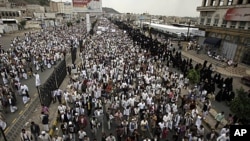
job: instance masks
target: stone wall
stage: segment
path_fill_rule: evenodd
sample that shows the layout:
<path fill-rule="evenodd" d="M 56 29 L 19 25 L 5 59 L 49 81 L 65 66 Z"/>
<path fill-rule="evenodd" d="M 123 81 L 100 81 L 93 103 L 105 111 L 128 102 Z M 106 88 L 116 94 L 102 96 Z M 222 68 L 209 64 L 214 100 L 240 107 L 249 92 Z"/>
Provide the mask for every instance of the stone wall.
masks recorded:
<path fill-rule="evenodd" d="M 37 28 L 40 29 L 41 27 L 41 22 L 39 21 L 27 21 L 25 27 L 25 29 L 33 28 Z"/>
<path fill-rule="evenodd" d="M 18 25 L 16 24 L 3 24 L 1 25 L 0 26 L 0 32 L 1 34 L 14 32 L 17 31 L 18 31 Z"/>

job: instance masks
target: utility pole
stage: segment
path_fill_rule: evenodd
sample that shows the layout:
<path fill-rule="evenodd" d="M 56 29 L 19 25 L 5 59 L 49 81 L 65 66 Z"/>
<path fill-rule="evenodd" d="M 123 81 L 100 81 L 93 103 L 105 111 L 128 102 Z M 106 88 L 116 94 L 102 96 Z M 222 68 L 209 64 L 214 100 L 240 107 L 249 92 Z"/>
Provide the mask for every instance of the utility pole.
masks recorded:
<path fill-rule="evenodd" d="M 188 22 L 188 26 L 187 37 L 187 42 L 189 39 L 189 34 L 190 26 L 191 22 L 189 18 Z"/>

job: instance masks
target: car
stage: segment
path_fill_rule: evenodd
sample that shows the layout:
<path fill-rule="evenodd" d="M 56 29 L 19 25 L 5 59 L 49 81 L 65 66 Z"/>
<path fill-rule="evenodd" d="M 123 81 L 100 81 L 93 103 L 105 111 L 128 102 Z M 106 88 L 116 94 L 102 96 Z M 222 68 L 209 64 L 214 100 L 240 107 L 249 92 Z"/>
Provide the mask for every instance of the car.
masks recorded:
<path fill-rule="evenodd" d="M 244 76 L 241 78 L 241 82 L 246 85 L 249 86 L 250 86 L 250 76 Z"/>

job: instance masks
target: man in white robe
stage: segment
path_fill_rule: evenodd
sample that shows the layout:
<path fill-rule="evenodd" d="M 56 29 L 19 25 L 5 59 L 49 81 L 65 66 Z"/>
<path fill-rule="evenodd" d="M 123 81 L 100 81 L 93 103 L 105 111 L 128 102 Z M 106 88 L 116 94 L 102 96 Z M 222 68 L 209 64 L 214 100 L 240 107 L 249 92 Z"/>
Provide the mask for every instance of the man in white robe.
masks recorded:
<path fill-rule="evenodd" d="M 40 93 L 39 87 L 41 84 L 40 77 L 38 73 L 37 72 L 34 74 L 35 78 L 35 85 L 37 89 L 38 93 Z"/>

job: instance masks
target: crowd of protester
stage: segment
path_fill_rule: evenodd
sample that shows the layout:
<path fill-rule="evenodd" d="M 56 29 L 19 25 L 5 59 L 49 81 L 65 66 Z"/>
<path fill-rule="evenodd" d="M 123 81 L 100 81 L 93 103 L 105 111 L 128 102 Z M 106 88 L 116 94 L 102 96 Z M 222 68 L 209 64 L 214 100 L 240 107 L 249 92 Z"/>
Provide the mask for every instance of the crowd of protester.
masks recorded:
<path fill-rule="evenodd" d="M 20 96 L 22 97 L 22 103 L 25 104 L 30 100 L 30 95 L 28 85 L 23 81 L 31 78 L 35 79 L 34 83 L 31 87 L 39 87 L 41 83 L 40 77 L 38 72 L 43 73 L 46 69 L 50 69 L 55 66 L 57 62 L 65 58 L 65 56 L 70 50 L 70 48 L 74 47 L 79 46 L 78 39 L 82 38 L 82 34 L 85 30 L 82 28 L 63 26 L 62 27 L 41 29 L 41 31 L 31 31 L 27 32 L 21 37 L 16 37 L 12 40 L 9 49 L 4 49 L 0 43 L 0 71 L 2 80 L 0 86 L 0 108 L 1 116 L 0 123 L 4 130 L 7 126 L 4 117 L 6 118 L 8 113 L 14 113 L 18 109 L 17 104 L 19 101 L 17 97 Z"/>
<path fill-rule="evenodd" d="M 71 78 L 67 88 L 55 90 L 53 94 L 55 102 L 59 101 L 58 112 L 58 118 L 61 124 L 60 129 L 63 135 L 56 135 L 51 138 L 48 134 L 49 129 L 48 124 L 48 118 L 49 114 L 48 107 L 42 105 L 42 113 L 41 117 L 43 125 L 43 129 L 41 133 L 38 124 L 32 123 L 30 131 L 23 129 L 21 135 L 22 139 L 41 138 L 45 141 L 50 140 L 56 141 L 67 140 L 72 140 L 87 141 L 100 139 L 97 135 L 101 135 L 101 140 L 107 141 L 126 140 L 124 141 L 177 140 L 200 141 L 207 140 L 211 141 L 216 140 L 224 141 L 229 140 L 228 134 L 229 130 L 228 126 L 222 128 L 218 135 L 214 130 L 206 132 L 201 120 L 205 120 L 211 105 L 212 96 L 219 100 L 230 100 L 228 94 L 232 92 L 232 78 L 222 78 L 219 73 L 213 76 L 212 65 L 205 61 L 204 64 L 196 64 L 190 59 L 183 58 L 180 51 L 175 49 L 170 39 L 161 43 L 156 39 L 141 34 L 140 30 L 135 29 L 121 22 L 115 22 L 113 23 L 106 19 L 100 19 L 94 29 L 95 33 L 92 35 L 85 36 L 83 31 L 77 26 L 65 29 L 56 30 L 56 29 L 42 31 L 42 32 L 26 34 L 25 40 L 19 43 L 18 38 L 13 41 L 13 46 L 19 45 L 14 49 L 16 53 L 2 53 L 5 54 L 14 54 L 15 58 L 22 56 L 26 57 L 25 63 L 19 59 L 14 60 L 15 64 L 13 69 L 8 71 L 6 64 L 3 73 L 8 76 L 7 82 L 12 78 L 16 81 L 23 77 L 23 73 L 14 68 L 19 66 L 23 66 L 29 62 L 27 58 L 30 58 L 30 64 L 34 65 L 37 72 L 41 67 L 41 63 L 49 68 L 49 63 L 53 64 L 59 59 L 65 56 L 65 50 L 70 47 L 72 39 L 78 47 L 79 36 L 84 36 L 83 41 L 83 46 L 79 55 L 81 59 L 81 63 L 68 66 L 67 71 Z M 200 82 L 192 85 L 187 76 L 190 69 L 194 69 L 200 72 Z M 222 112 L 216 116 L 215 128 L 219 128 L 219 125 L 222 119 L 228 119 L 228 123 L 235 124 L 231 114 L 229 117 Z M 218 87 L 223 91 L 221 96 L 215 96 L 215 89 Z M 203 103 L 202 111 L 198 111 L 198 100 Z M 96 34 L 99 27 L 107 27 Z M 4 83 L 3 88 L 5 87 L 9 83 Z M 91 132 L 86 131 L 90 126 Z M 103 130 L 106 126 L 109 130 Z M 14 77 L 9 76 L 13 73 Z"/>
<path fill-rule="evenodd" d="M 84 39 L 83 46 L 79 55 L 82 63 L 73 65 L 74 73 L 71 66 L 67 73 L 72 75 L 70 82 L 65 90 L 58 89 L 54 93 L 55 98 L 59 101 L 58 111 L 63 135 L 62 139 L 97 140 L 98 135 L 102 135 L 101 139 L 107 141 L 124 140 L 128 141 L 151 140 L 189 140 L 200 141 L 205 140 L 228 139 L 228 127 L 222 128 L 221 134 L 217 134 L 214 130 L 206 133 L 201 120 L 205 120 L 211 105 L 211 98 L 216 96 L 215 91 L 217 85 L 224 91 L 232 92 L 232 78 L 222 78 L 220 74 L 212 75 L 212 65 L 208 65 L 206 61 L 202 64 L 194 64 L 191 59 L 182 58 L 180 51 L 174 49 L 170 40 L 160 43 L 158 41 L 144 35 L 140 31 L 121 23 L 114 24 L 106 20 L 95 25 L 98 27 L 108 27 L 107 31 L 103 30 L 100 34 L 91 35 Z M 194 69 L 199 70 L 201 77 L 200 83 L 191 86 L 187 76 L 189 69 Z M 214 125 L 217 129 L 222 119 L 227 118 L 222 111 L 216 117 L 217 123 Z M 197 101 L 204 103 L 201 111 L 196 110 L 198 105 Z M 112 132 L 106 132 L 102 129 L 106 125 Z M 90 125 L 91 135 L 87 130 Z M 183 93 L 184 89 L 188 89 L 184 95 Z M 232 120 L 230 124 L 235 124 Z M 111 129 L 115 129 L 113 133 Z"/>

